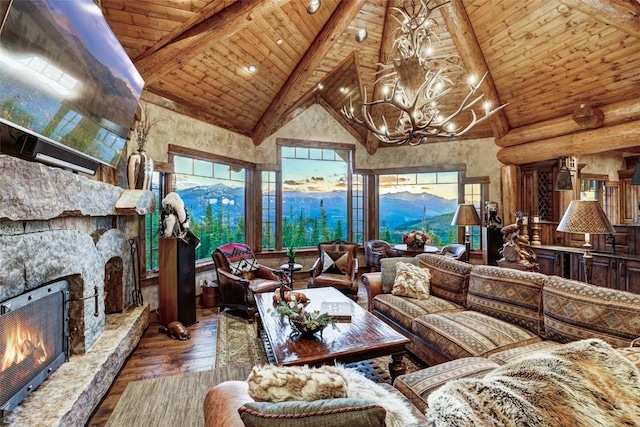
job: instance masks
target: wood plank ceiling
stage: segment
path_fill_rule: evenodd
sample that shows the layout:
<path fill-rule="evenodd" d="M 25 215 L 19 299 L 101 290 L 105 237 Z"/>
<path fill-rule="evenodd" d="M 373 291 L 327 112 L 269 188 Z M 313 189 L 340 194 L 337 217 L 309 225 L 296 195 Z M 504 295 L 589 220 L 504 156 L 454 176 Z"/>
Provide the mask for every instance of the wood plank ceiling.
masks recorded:
<path fill-rule="evenodd" d="M 314 15 L 306 12 L 309 0 L 101 0 L 104 15 L 144 78 L 147 99 L 199 119 L 253 138 L 256 145 L 314 103 L 322 105 L 374 154 L 380 144 L 364 130 L 343 120 L 338 111 L 351 100 L 359 106 L 365 86 L 369 100 L 374 93 L 377 67 L 395 56 L 393 43 L 396 13 L 392 7 L 401 4 L 401 0 L 322 0 L 320 9 Z M 494 118 L 475 127 L 461 139 L 495 136 L 499 140 L 512 130 L 569 116 L 582 104 L 603 108 L 623 101 L 640 102 L 640 3 L 636 0 L 595 0 L 586 5 L 578 0 L 452 0 L 435 14 L 441 33 L 434 46 L 437 52 L 458 54 L 467 70 L 451 69 L 450 76 L 457 86 L 448 96 L 445 108 L 454 109 L 467 93 L 466 81 L 469 71 L 478 76 L 488 70 L 489 76 L 482 89 L 494 105 L 507 104 Z M 359 29 L 367 29 L 368 37 L 362 44 L 355 41 Z"/>

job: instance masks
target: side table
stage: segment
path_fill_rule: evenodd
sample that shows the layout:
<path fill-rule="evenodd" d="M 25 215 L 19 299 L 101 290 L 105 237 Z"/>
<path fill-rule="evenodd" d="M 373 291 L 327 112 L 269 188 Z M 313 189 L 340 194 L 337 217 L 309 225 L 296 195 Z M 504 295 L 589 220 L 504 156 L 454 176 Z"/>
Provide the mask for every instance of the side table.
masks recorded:
<path fill-rule="evenodd" d="M 293 263 L 286 263 L 280 266 L 280 270 L 287 272 L 289 272 L 290 280 L 290 285 L 291 289 L 293 289 L 294 279 L 294 273 L 302 270 L 302 266 L 301 264 Z"/>

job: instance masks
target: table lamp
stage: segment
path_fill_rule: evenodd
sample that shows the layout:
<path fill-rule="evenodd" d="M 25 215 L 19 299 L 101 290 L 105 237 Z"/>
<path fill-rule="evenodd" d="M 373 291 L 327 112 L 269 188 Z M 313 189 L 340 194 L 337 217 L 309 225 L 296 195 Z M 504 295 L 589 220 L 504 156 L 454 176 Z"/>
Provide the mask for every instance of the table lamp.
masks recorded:
<path fill-rule="evenodd" d="M 471 249 L 470 245 L 469 226 L 476 226 L 481 225 L 481 221 L 477 212 L 473 204 L 459 204 L 457 208 L 451 223 L 451 225 L 462 227 L 463 225 L 465 228 L 465 261 L 469 263 L 470 249 Z"/>
<path fill-rule="evenodd" d="M 592 277 L 592 270 L 593 260 L 591 252 L 590 234 L 605 234 L 616 233 L 614 229 L 607 218 L 598 201 L 577 200 L 573 200 L 569 205 L 560 222 L 557 231 L 572 233 L 581 233 L 585 235 L 585 242 L 583 246 L 585 252 L 583 256 L 584 260 L 585 276 L 586 283 L 591 283 Z"/>

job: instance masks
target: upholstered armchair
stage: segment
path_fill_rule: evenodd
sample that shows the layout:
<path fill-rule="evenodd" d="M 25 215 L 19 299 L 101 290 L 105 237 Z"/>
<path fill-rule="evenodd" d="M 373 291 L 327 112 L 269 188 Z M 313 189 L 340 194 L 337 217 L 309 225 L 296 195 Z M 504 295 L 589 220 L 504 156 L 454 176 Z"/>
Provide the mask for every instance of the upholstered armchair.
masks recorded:
<path fill-rule="evenodd" d="M 364 243 L 364 251 L 366 262 L 370 272 L 380 271 L 380 260 L 383 258 L 394 257 L 398 257 L 402 256 L 385 241 L 383 240 L 370 240 Z"/>
<path fill-rule="evenodd" d="M 340 240 L 318 243 L 319 256 L 314 263 L 310 271 L 310 278 L 308 284 L 308 288 L 334 287 L 353 299 L 357 300 L 358 287 L 357 280 L 358 263 L 357 258 L 357 244 Z"/>
<path fill-rule="evenodd" d="M 466 248 L 465 244 L 449 244 L 451 245 L 444 246 L 441 250 L 440 254 L 459 260 L 464 260 L 465 256 Z"/>
<path fill-rule="evenodd" d="M 216 268 L 220 298 L 220 310 L 227 308 L 233 310 L 242 310 L 246 312 L 249 322 L 253 321 L 256 308 L 254 294 L 273 291 L 288 280 L 282 271 L 273 269 L 263 265 L 259 264 L 251 248 L 245 244 L 239 243 L 228 243 L 215 249 L 212 255 Z"/>

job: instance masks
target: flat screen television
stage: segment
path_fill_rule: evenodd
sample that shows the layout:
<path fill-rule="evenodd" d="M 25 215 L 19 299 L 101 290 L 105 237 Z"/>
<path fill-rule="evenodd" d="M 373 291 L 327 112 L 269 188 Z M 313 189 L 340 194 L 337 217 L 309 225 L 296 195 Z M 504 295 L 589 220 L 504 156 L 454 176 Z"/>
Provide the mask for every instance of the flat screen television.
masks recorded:
<path fill-rule="evenodd" d="M 61 166 L 79 166 L 73 169 L 94 174 L 98 162 L 116 168 L 127 139 L 144 84 L 143 80 L 110 28 L 97 5 L 91 0 L 1 0 L 6 17 L 0 17 L 0 123 L 11 137 L 2 139 L 2 145 L 6 147 L 8 138 L 18 155 Z"/>

